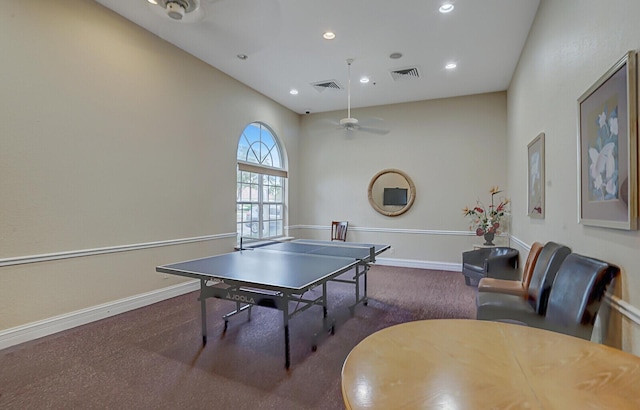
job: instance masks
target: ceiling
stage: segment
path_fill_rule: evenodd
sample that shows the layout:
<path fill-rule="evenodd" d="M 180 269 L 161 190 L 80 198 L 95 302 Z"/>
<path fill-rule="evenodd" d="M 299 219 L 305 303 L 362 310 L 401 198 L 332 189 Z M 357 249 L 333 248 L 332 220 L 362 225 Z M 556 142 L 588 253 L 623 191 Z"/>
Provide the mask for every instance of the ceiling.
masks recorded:
<path fill-rule="evenodd" d="M 507 89 L 539 4 L 538 0 L 186 0 L 194 3 L 195 10 L 186 14 L 181 21 L 172 20 L 161 6 L 151 4 L 146 0 L 95 0 L 110 9 L 297 113 L 317 113 L 347 108 L 347 90 L 349 79 L 346 59 L 354 59 L 351 68 L 351 107 L 355 108 L 499 91 Z M 454 4 L 454 11 L 444 14 L 437 11 L 444 2 Z M 315 87 L 311 84 L 333 82 L 340 88 Z M 337 34 L 334 40 L 324 40 L 321 35 L 328 30 Z M 447 70 L 444 66 L 452 61 L 458 65 L 455 69 Z M 368 76 L 371 80 L 366 85 L 359 82 L 361 76 Z M 391 75 L 392 70 L 404 73 L 406 69 L 415 69 L 406 74 Z M 390 58 L 391 53 L 402 53 L 402 58 Z M 290 95 L 291 88 L 299 91 L 297 95 Z M 248 57 L 243 60 L 237 57 L 242 54 Z"/>

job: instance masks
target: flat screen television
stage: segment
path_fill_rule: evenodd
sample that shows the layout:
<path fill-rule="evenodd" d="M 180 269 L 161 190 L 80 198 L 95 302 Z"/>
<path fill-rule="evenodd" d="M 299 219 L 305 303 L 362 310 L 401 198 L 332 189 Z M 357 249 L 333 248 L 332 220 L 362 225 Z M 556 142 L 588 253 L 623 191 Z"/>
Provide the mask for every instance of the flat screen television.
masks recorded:
<path fill-rule="evenodd" d="M 403 188 L 384 188 L 383 199 L 383 205 L 393 205 L 402 206 L 407 205 L 407 189 Z"/>

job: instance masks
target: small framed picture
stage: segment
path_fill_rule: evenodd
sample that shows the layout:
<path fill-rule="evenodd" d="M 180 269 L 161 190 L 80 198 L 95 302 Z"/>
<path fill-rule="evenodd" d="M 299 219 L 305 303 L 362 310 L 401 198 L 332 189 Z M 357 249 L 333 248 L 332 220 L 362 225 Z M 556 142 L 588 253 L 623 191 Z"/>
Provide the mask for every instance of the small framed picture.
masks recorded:
<path fill-rule="evenodd" d="M 538 218 L 543 219 L 545 210 L 545 161 L 544 157 L 545 153 L 544 149 L 545 133 L 541 133 L 528 144 L 528 215 L 533 218 Z"/>
<path fill-rule="evenodd" d="M 579 174 L 578 180 L 579 194 L 579 222 L 585 225 L 631 230 L 637 229 L 638 198 L 637 163 L 637 132 L 636 51 L 629 51 L 578 99 L 578 142 Z"/>

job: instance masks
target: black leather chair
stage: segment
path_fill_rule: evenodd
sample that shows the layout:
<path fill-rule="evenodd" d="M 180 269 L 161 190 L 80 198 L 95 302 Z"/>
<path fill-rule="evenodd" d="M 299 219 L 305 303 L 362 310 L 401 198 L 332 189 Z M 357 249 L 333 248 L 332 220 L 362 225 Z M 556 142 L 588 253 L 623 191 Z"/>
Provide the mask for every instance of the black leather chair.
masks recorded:
<path fill-rule="evenodd" d="M 571 249 L 563 245 L 550 241 L 545 244 L 536 261 L 527 293 L 523 296 L 489 292 L 479 292 L 476 299 L 477 307 L 477 318 L 481 320 L 492 320 L 508 318 L 516 315 L 521 311 L 528 312 L 532 310 L 541 315 L 545 315 L 550 290 L 558 270 L 567 256 L 571 253 Z"/>
<path fill-rule="evenodd" d="M 552 286 L 545 315 L 540 315 L 527 305 L 529 309 L 511 310 L 509 316 L 498 320 L 526 325 L 562 333 L 589 340 L 591 339 L 594 323 L 603 298 L 608 286 L 619 273 L 619 267 L 596 259 L 572 253 L 564 261 L 558 270 L 556 278 Z"/>
<path fill-rule="evenodd" d="M 465 277 L 465 283 L 470 286 L 472 279 L 476 284 L 481 278 L 488 277 L 510 280 L 518 280 L 520 275 L 517 269 L 519 251 L 515 249 L 507 247 L 492 247 L 490 248 L 483 248 L 475 250 L 463 252 L 462 256 L 463 264 L 463 268 L 462 272 Z"/>

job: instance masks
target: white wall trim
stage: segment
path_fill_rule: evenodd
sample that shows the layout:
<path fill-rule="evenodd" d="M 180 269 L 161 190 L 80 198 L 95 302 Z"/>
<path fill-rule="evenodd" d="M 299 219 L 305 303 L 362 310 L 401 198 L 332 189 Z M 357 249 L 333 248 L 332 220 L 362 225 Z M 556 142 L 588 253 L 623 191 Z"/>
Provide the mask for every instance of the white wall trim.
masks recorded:
<path fill-rule="evenodd" d="M 214 240 L 233 237 L 234 238 L 238 235 L 235 232 L 229 233 L 177 239 L 126 245 L 79 250 L 60 252 L 36 255 L 23 256 L 0 259 L 0 267 L 56 260 L 90 256 L 104 254 L 145 249 L 159 247 L 170 246 L 198 242 Z"/>
<path fill-rule="evenodd" d="M 80 310 L 12 328 L 0 332 L 0 350 L 11 346 L 53 334 L 139 308 L 174 297 L 198 290 L 200 286 L 198 279 L 161 289 Z"/>
<path fill-rule="evenodd" d="M 402 267 L 424 269 L 434 270 L 453 271 L 460 273 L 462 270 L 462 264 L 458 263 L 437 262 L 417 260 L 402 259 L 384 258 L 376 258 L 376 264 L 384 266 Z"/>
<path fill-rule="evenodd" d="M 515 244 L 528 251 L 530 251 L 531 247 L 531 246 L 522 241 L 518 238 L 512 235 L 510 238 L 511 241 L 515 243 Z"/>
<path fill-rule="evenodd" d="M 640 309 L 617 297 L 606 293 L 605 296 L 605 301 L 614 309 L 620 313 L 625 317 L 640 327 Z"/>
<path fill-rule="evenodd" d="M 363 227 L 350 225 L 348 229 L 351 231 L 367 232 L 390 233 L 415 234 L 428 235 L 441 235 L 464 236 L 476 236 L 475 232 L 467 231 L 458 231 L 436 230 L 412 229 L 389 228 Z M 315 225 L 293 225 L 288 227 L 289 230 L 301 229 L 320 230 L 330 230 L 331 226 Z M 506 234 L 501 234 L 497 236 L 506 236 Z"/>

